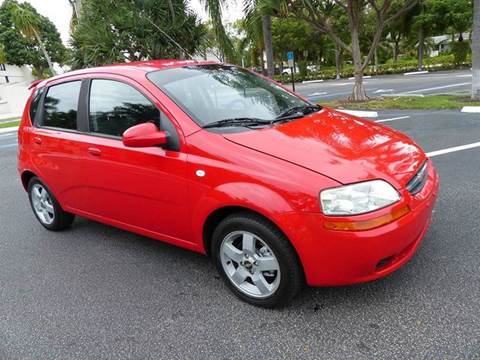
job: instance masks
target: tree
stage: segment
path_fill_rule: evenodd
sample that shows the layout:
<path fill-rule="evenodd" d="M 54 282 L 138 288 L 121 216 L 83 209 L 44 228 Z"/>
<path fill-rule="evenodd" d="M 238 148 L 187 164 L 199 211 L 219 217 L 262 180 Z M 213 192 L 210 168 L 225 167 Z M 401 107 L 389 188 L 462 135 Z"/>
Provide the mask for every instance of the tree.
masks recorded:
<path fill-rule="evenodd" d="M 19 4 L 16 0 L 5 0 L 0 8 L 0 44 L 3 49 L 4 58 L 7 63 L 20 66 L 25 65 L 29 65 L 33 66 L 33 72 L 36 77 L 45 77 L 53 74 L 53 61 L 61 64 L 65 63 L 68 57 L 67 50 L 61 41 L 59 33 L 53 23 L 45 17 L 41 15 L 28 3 Z"/>
<path fill-rule="evenodd" d="M 127 0 L 118 0 L 114 2 L 109 0 L 83 0 L 81 16 L 75 30 L 72 34 L 72 43 L 74 59 L 72 64 L 74 68 L 89 66 L 95 66 L 110 63 L 165 58 L 182 58 L 196 52 L 206 32 L 205 28 L 188 8 L 185 0 L 172 0 L 168 1 L 158 0 L 143 1 Z"/>
<path fill-rule="evenodd" d="M 480 0 L 474 0 L 474 19 L 472 43 L 472 52 L 473 64 L 472 71 L 473 69 L 472 92 L 472 99 L 475 100 L 480 101 Z"/>
<path fill-rule="evenodd" d="M 334 43 L 352 56 L 355 72 L 355 84 L 352 92 L 351 99 L 357 101 L 362 101 L 367 99 L 363 83 L 363 75 L 366 68 L 371 61 L 377 48 L 386 25 L 387 25 L 410 10 L 419 0 L 405 0 L 402 7 L 396 11 L 392 11 L 392 0 L 304 0 L 300 1 L 292 0 L 287 0 L 288 11 L 296 16 L 309 22 L 316 30 L 329 36 Z M 347 42 L 341 39 L 340 35 L 332 26 L 333 19 L 330 11 L 326 11 L 326 5 L 338 7 L 348 16 L 350 35 Z M 365 56 L 362 52 L 360 41 L 360 36 L 363 26 L 363 19 L 368 12 L 373 12 L 377 21 L 377 26 L 371 39 L 371 45 Z"/>
<path fill-rule="evenodd" d="M 222 8 L 225 4 L 225 0 L 201 0 L 204 2 L 205 8 L 209 16 L 211 22 L 212 28 L 215 34 L 216 41 L 221 52 L 223 61 L 233 61 L 234 57 L 234 48 L 232 42 L 225 29 L 222 19 Z"/>
<path fill-rule="evenodd" d="M 73 32 L 78 22 L 79 17 L 80 19 L 81 5 L 81 0 L 68 0 L 68 1 L 72 8 L 72 16 L 70 24 L 71 31 Z"/>
<path fill-rule="evenodd" d="M 273 79 L 274 73 L 273 49 L 272 38 L 272 20 L 270 15 L 262 15 L 262 26 L 264 43 L 265 49 L 267 69 L 267 76 Z"/>
<path fill-rule="evenodd" d="M 50 70 L 52 74 L 55 74 L 52 61 L 46 49 L 43 41 L 40 35 L 41 29 L 41 20 L 39 16 L 28 7 L 19 5 L 18 3 L 13 6 L 11 11 L 12 17 L 13 22 L 18 30 L 27 38 L 32 38 L 36 40 L 48 64 Z"/>
<path fill-rule="evenodd" d="M 260 15 L 262 23 L 262 33 L 264 44 L 264 49 L 266 54 L 267 70 L 267 75 L 273 77 L 274 72 L 273 51 L 271 28 L 271 13 L 268 11 L 271 10 L 271 1 L 251 0 L 244 0 L 245 12 L 248 18 L 253 18 L 253 15 Z M 215 29 L 217 41 L 224 54 L 227 61 L 233 61 L 234 57 L 234 48 L 232 43 L 225 30 L 222 20 L 222 6 L 226 5 L 226 0 L 203 0 L 214 29 Z M 267 5 L 262 8 L 258 5 Z"/>
<path fill-rule="evenodd" d="M 401 49 L 400 50 L 400 45 L 403 39 L 407 39 L 408 35 L 410 35 L 413 23 L 413 19 L 416 14 L 417 16 L 419 5 L 416 5 L 402 16 L 399 17 L 386 26 L 387 39 L 390 44 L 392 48 L 392 57 L 394 62 L 397 62 Z M 400 9 L 403 5 L 403 0 L 397 0 L 393 3 L 392 7 L 394 11 Z"/>

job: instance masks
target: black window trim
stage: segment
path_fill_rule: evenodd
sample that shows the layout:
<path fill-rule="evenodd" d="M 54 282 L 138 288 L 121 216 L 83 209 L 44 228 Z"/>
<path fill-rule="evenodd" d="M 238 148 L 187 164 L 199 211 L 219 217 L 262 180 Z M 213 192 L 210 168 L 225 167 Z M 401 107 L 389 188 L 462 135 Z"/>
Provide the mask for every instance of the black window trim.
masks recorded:
<path fill-rule="evenodd" d="M 45 92 L 45 88 L 37 88 L 31 97 L 31 103 L 29 108 L 28 111 L 29 116 L 33 126 L 36 126 L 41 116 L 41 114 L 43 107 L 43 99 Z M 38 95 L 39 97 L 38 102 L 36 106 L 36 109 L 34 118 L 31 117 L 32 109 L 35 99 Z"/>
<path fill-rule="evenodd" d="M 84 79 L 80 79 L 72 79 L 67 81 L 50 84 L 37 91 L 43 91 L 41 98 L 38 105 L 39 109 L 36 114 L 33 125 L 36 128 L 73 133 L 80 133 L 79 128 L 80 115 L 79 117 L 80 109 L 80 105 L 81 101 L 80 97 L 82 93 L 82 89 L 84 85 Z M 50 88 L 59 85 L 67 84 L 72 82 L 80 82 L 81 84 L 79 95 L 77 102 L 77 114 L 76 129 L 69 129 L 58 127 L 48 126 L 44 126 L 43 124 L 45 116 L 45 110 L 44 106 L 45 98 Z"/>
<path fill-rule="evenodd" d="M 85 112 L 83 121 L 85 121 L 86 130 L 85 134 L 92 136 L 111 139 L 121 141 L 123 137 L 112 135 L 95 133 L 90 130 L 90 124 L 89 120 L 90 110 L 91 84 L 93 80 L 103 80 L 119 82 L 131 87 L 137 91 L 149 101 L 160 112 L 160 116 L 163 116 L 171 124 L 171 128 L 174 129 L 174 134 L 169 134 L 172 139 L 173 144 L 169 145 L 165 150 L 180 151 L 180 143 L 178 131 L 169 116 L 161 109 L 156 105 L 151 96 L 149 96 L 137 86 L 128 81 L 114 77 L 110 77 L 103 75 L 99 76 L 95 76 L 84 79 L 87 81 L 85 87 L 84 99 L 85 103 L 84 106 Z M 161 117 L 157 125 L 161 131 L 162 128 Z"/>
<path fill-rule="evenodd" d="M 96 76 L 95 75 L 82 78 L 76 78 L 50 84 L 36 91 L 42 91 L 38 106 L 39 107 L 32 125 L 36 128 L 71 133 L 73 133 L 121 141 L 123 137 L 111 135 L 91 132 L 89 124 L 90 98 L 91 82 L 94 80 L 103 80 L 116 81 L 127 85 L 135 89 L 154 105 L 157 110 L 162 114 L 164 119 L 169 122 L 171 130 L 170 135 L 172 144 L 165 148 L 166 150 L 180 152 L 180 136 L 176 127 L 168 114 L 158 107 L 152 99 L 152 97 L 147 95 L 137 86 L 128 81 L 114 77 L 104 76 L 106 75 Z M 81 85 L 77 107 L 77 116 L 76 129 L 68 129 L 43 125 L 44 116 L 45 114 L 44 103 L 46 95 L 51 87 L 77 81 L 81 81 Z M 162 127 L 160 122 L 157 126 Z"/>

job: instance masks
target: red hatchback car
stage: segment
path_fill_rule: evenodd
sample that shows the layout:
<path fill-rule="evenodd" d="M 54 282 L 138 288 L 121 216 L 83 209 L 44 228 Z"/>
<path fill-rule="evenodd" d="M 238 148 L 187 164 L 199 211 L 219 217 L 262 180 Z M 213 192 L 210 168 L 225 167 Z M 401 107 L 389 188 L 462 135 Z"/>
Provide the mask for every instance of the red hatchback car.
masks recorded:
<path fill-rule="evenodd" d="M 237 296 L 253 304 L 268 307 L 289 303 L 305 283 L 312 286 L 342 285 L 374 280 L 395 271 L 412 257 L 427 231 L 438 190 L 439 180 L 433 165 L 422 150 L 408 137 L 392 129 L 313 104 L 273 82 L 237 66 L 208 62 L 180 61 L 149 61 L 76 71 L 33 84 L 19 130 L 18 168 L 35 216 L 48 230 L 60 230 L 70 226 L 77 215 L 160 240 L 211 256 L 225 282 Z"/>

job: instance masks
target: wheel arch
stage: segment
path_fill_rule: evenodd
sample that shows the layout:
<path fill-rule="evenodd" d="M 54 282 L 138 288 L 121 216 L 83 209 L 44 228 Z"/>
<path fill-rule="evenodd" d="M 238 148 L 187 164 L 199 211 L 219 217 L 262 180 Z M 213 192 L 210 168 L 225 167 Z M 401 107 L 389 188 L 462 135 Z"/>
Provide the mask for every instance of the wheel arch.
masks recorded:
<path fill-rule="evenodd" d="M 305 269 L 299 253 L 294 245 L 284 230 L 273 220 L 266 215 L 256 210 L 243 206 L 224 206 L 216 209 L 209 214 L 206 219 L 203 226 L 203 244 L 206 255 L 211 257 L 211 242 L 213 233 L 218 225 L 226 218 L 231 215 L 239 213 L 246 213 L 260 217 L 274 227 L 283 235 L 290 245 L 301 269 L 304 278 L 305 280 Z"/>
<path fill-rule="evenodd" d="M 26 190 L 28 189 L 28 185 L 30 181 L 32 178 L 37 176 L 36 174 L 29 170 L 26 170 L 21 173 L 21 181 L 24 188 Z"/>

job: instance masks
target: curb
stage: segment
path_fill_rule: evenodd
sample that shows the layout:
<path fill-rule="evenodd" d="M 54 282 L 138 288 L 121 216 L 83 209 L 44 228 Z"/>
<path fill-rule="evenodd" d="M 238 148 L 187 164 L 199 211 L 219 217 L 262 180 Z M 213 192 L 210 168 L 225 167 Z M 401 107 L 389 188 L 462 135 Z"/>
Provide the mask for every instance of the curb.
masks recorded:
<path fill-rule="evenodd" d="M 379 95 L 382 97 L 425 97 L 425 95 L 423 94 L 412 94 L 402 93 L 390 94 L 384 93 Z"/>
<path fill-rule="evenodd" d="M 19 126 L 11 126 L 13 127 L 1 128 L 0 129 L 0 133 L 6 133 L 18 131 Z"/>
<path fill-rule="evenodd" d="M 417 75 L 426 74 L 430 72 L 428 71 L 424 70 L 426 71 L 422 71 L 408 72 L 403 74 L 404 76 Z"/>
<path fill-rule="evenodd" d="M 322 79 L 317 79 L 319 80 L 314 80 L 302 81 L 302 83 L 315 83 L 324 82 L 324 80 Z"/>
<path fill-rule="evenodd" d="M 370 79 L 373 77 L 369 75 L 366 76 L 363 76 L 363 79 Z M 353 80 L 356 78 L 354 77 L 349 77 L 348 80 Z"/>
<path fill-rule="evenodd" d="M 359 117 L 366 118 L 377 118 L 378 116 L 378 112 L 374 111 L 365 111 L 351 110 L 339 109 L 335 109 L 336 111 Z"/>
<path fill-rule="evenodd" d="M 461 112 L 466 113 L 480 113 L 480 106 L 466 106 L 462 108 Z"/>

